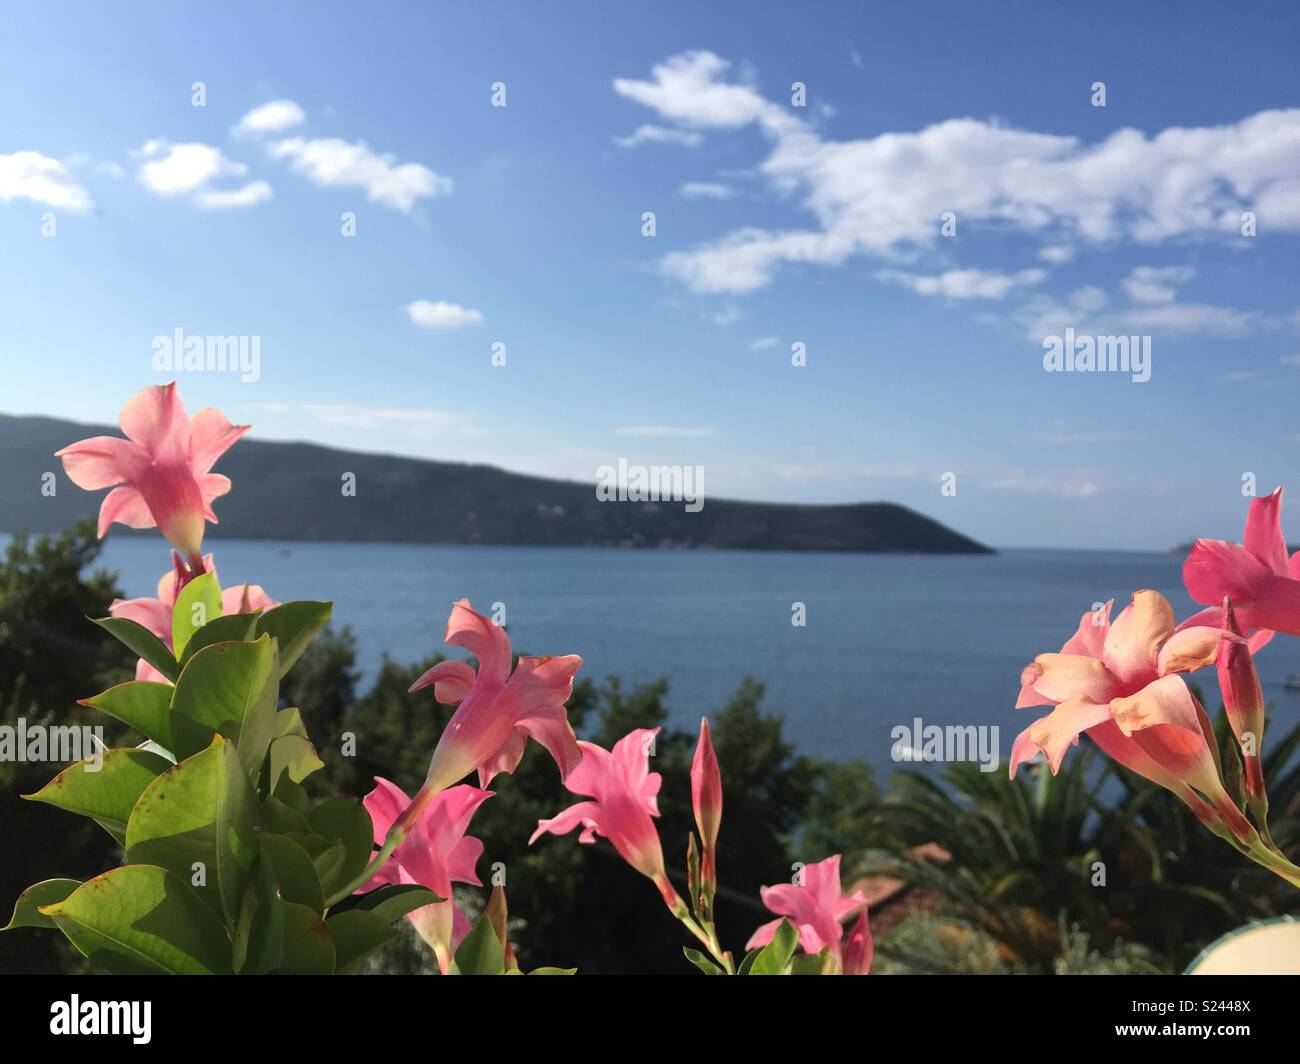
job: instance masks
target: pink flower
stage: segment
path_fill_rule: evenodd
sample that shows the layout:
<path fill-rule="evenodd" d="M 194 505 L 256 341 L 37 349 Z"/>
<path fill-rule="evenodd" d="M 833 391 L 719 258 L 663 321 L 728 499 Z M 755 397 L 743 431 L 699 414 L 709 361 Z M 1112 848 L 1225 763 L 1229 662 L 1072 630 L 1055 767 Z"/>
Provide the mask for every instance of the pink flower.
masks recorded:
<path fill-rule="evenodd" d="M 859 889 L 845 897 L 841 889 L 840 870 L 841 855 L 836 854 L 820 862 L 804 866 L 798 875 L 796 883 L 761 887 L 760 894 L 764 905 L 780 917 L 756 929 L 745 947 L 749 950 L 768 945 L 784 918 L 788 917 L 799 933 L 799 943 L 807 954 L 816 954 L 829 947 L 838 967 L 843 965 L 842 943 L 843 921 L 856 912 L 863 911 L 863 918 L 859 921 L 867 937 L 866 943 L 860 940 L 849 943 L 855 965 L 869 964 L 869 935 L 865 921 L 866 896 Z"/>
<path fill-rule="evenodd" d="M 1244 763 L 1246 791 L 1256 803 L 1264 799 L 1265 787 L 1260 756 L 1265 722 L 1265 704 L 1260 683 L 1250 650 L 1244 641 L 1225 639 L 1221 646 L 1217 663 L 1220 687 L 1229 724 L 1241 748 Z M 1223 615 L 1227 630 L 1236 635 L 1240 634 L 1231 600 L 1224 600 Z"/>
<path fill-rule="evenodd" d="M 690 777 L 693 810 L 702 845 L 701 862 L 701 879 L 707 890 L 716 882 L 716 845 L 721 821 L 723 798 L 720 770 L 711 739 L 707 718 L 702 718 L 699 737 L 693 758 Z"/>
<path fill-rule="evenodd" d="M 843 947 L 843 975 L 869 975 L 874 953 L 874 944 L 867 917 L 865 908 L 845 940 Z"/>
<path fill-rule="evenodd" d="M 469 930 L 469 920 L 453 901 L 452 882 L 482 886 L 474 868 L 484 849 L 481 840 L 465 835 L 474 812 L 493 793 L 463 784 L 440 792 L 425 806 L 422 815 L 380 871 L 356 893 L 365 893 L 387 884 L 419 884 L 445 900 L 425 906 L 407 915 L 419 934 L 434 951 L 443 974 L 447 973 L 457 947 Z M 394 784 L 376 776 L 376 786 L 362 801 L 373 822 L 375 844 L 382 844 L 393 823 L 411 803 L 406 794 Z"/>
<path fill-rule="evenodd" d="M 176 567 L 162 576 L 157 584 L 157 598 L 139 598 L 128 600 L 114 600 L 110 605 L 110 614 L 115 617 L 122 617 L 139 623 L 167 645 L 168 649 L 173 649 L 172 613 L 179 593 L 190 574 L 182 569 L 178 559 Z M 269 597 L 259 585 L 244 584 L 222 589 L 222 615 L 229 615 L 269 610 L 280 604 Z M 166 683 L 171 682 L 143 659 L 138 659 L 135 679 Z M 210 553 L 202 558 L 203 570 L 216 573 Z"/>
<path fill-rule="evenodd" d="M 210 506 L 214 499 L 230 491 L 229 478 L 209 472 L 216 461 L 249 427 L 232 425 L 215 407 L 201 410 L 191 419 L 187 414 L 173 383 L 143 389 L 126 404 L 118 419 L 127 440 L 103 435 L 80 441 L 57 452 L 71 481 L 87 491 L 113 487 L 101 505 L 98 533 L 101 539 L 114 521 L 135 528 L 157 527 L 191 565 L 199 560 L 205 520 L 218 521 Z"/>
<path fill-rule="evenodd" d="M 1251 500 L 1241 544 L 1205 539 L 1197 539 L 1183 566 L 1183 578 L 1190 596 L 1197 602 L 1209 607 L 1186 622 L 1222 626 L 1222 600 L 1230 598 L 1242 629 L 1246 631 L 1253 652 L 1263 648 L 1276 630 L 1300 636 L 1300 550 L 1289 557 L 1280 522 L 1283 489 L 1279 487 L 1269 496 Z"/>
<path fill-rule="evenodd" d="M 572 694 L 573 678 L 582 663 L 577 654 L 558 657 L 520 657 L 512 674 L 512 648 L 506 632 L 488 618 L 474 611 L 466 598 L 453 604 L 444 639 L 447 643 L 465 648 L 478 659 L 478 671 L 463 661 L 444 661 L 425 672 L 409 689 L 413 692 L 432 685 L 438 702 L 458 706 L 437 744 L 424 784 L 402 826 L 418 817 L 421 804 L 475 770 L 483 787 L 499 772 L 511 773 L 517 767 L 529 736 L 542 745 L 554 758 L 564 779 L 576 768 L 582 756 L 563 705 Z"/>
<path fill-rule="evenodd" d="M 1111 623 L 1109 602 L 1103 611 L 1084 614 L 1075 635 L 1055 654 L 1041 654 L 1024 670 L 1017 708 L 1049 704 L 1055 708 L 1020 734 L 1012 746 L 1010 772 L 1013 777 L 1019 765 L 1041 749 L 1055 774 L 1067 751 L 1085 731 L 1113 760 L 1177 794 L 1206 824 L 1224 823 L 1241 840 L 1254 832 L 1224 788 L 1218 769 L 1210 721 L 1177 673 L 1193 671 L 1216 661 L 1222 640 L 1236 638 L 1218 628 L 1198 626 L 1175 630 L 1174 614 L 1166 598 L 1152 590 L 1135 592 L 1132 603 Z"/>
<path fill-rule="evenodd" d="M 567 790 L 592 799 L 568 807 L 549 820 L 540 820 L 529 844 L 545 833 L 564 835 L 581 826 L 580 843 L 593 843 L 597 834 L 609 840 L 627 863 L 656 883 L 669 909 L 684 911 L 684 905 L 667 879 L 659 837 L 652 818 L 658 816 L 657 795 L 661 785 L 661 775 L 648 772 L 649 752 L 659 729 L 636 729 L 617 742 L 610 752 L 590 742 L 579 742 L 583 759 L 564 781 Z"/>

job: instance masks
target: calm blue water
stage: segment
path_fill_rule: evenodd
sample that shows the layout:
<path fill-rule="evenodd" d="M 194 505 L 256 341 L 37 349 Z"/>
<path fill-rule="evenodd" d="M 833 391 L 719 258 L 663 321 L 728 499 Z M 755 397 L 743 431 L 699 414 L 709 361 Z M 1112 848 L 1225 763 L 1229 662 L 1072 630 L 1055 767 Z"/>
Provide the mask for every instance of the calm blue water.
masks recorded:
<path fill-rule="evenodd" d="M 360 666 L 371 679 L 384 654 L 409 662 L 443 649 L 441 636 L 452 600 L 467 595 L 480 611 L 503 601 L 514 647 L 528 654 L 580 653 L 586 674 L 635 681 L 670 677 L 669 702 L 676 722 L 689 726 L 724 703 L 747 674 L 767 684 L 767 708 L 786 717 L 788 736 L 804 751 L 828 757 L 859 757 L 889 767 L 890 729 L 919 715 L 929 724 L 1000 724 L 1003 753 L 1033 711 L 1013 710 L 1020 670 L 1036 653 L 1057 650 L 1092 603 L 1114 597 L 1119 609 L 1134 589 L 1152 587 L 1169 596 L 1180 618 L 1193 609 L 1181 586 L 1179 556 L 1151 553 L 1010 550 L 992 557 L 385 545 L 213 540 L 221 583 L 258 582 L 277 599 L 332 599 L 336 624 L 348 624 L 359 638 Z M 130 595 L 151 595 L 169 557 L 156 540 L 112 537 L 104 555 Z M 1285 674 L 1300 673 L 1300 640 L 1279 637 L 1258 659 L 1267 697 L 1276 701 L 1278 722 L 1290 724 L 1300 715 L 1300 695 L 1279 688 Z M 791 627 L 791 603 L 807 603 L 807 628 Z M 1208 698 L 1215 687 L 1213 670 L 1201 674 Z"/>

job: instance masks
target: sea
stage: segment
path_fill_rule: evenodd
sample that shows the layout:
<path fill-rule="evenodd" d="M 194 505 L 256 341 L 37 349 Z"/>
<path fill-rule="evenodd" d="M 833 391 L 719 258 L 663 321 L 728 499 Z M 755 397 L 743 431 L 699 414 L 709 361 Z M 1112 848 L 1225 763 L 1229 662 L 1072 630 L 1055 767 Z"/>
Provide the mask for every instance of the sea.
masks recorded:
<path fill-rule="evenodd" d="M 332 599 L 334 623 L 356 634 L 363 687 L 375 677 L 384 657 L 411 663 L 438 652 L 465 656 L 441 642 L 451 603 L 466 596 L 480 612 L 502 611 L 516 653 L 582 656 L 582 676 L 619 678 L 627 685 L 667 678 L 671 723 L 689 729 L 725 704 L 746 676 L 765 685 L 764 709 L 784 718 L 786 736 L 803 752 L 826 758 L 864 760 L 883 773 L 898 767 L 894 728 L 977 724 L 996 728 L 1004 759 L 1015 734 L 1034 719 L 1035 710 L 1014 710 L 1021 669 L 1038 653 L 1058 650 L 1085 612 L 1113 597 L 1120 609 L 1135 589 L 1154 588 L 1169 597 L 1180 619 L 1195 610 L 1180 581 L 1181 555 L 1152 552 L 1007 549 L 993 555 L 924 555 L 242 541 L 209 538 L 222 584 L 258 582 L 276 599 Z M 169 555 L 156 538 L 109 537 L 103 558 L 129 596 L 152 595 Z M 1279 635 L 1257 658 L 1266 696 L 1275 703 L 1275 722 L 1290 726 L 1300 715 L 1300 693 L 1281 686 L 1285 676 L 1300 673 L 1300 640 Z M 1218 707 L 1214 672 L 1199 674 L 1212 713 Z"/>

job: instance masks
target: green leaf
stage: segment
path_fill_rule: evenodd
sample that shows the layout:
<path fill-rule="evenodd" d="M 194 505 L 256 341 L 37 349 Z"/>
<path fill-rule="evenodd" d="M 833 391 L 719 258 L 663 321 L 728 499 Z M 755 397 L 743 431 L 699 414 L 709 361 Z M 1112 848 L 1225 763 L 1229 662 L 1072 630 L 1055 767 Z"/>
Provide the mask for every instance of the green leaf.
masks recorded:
<path fill-rule="evenodd" d="M 232 928 L 239 917 L 246 877 L 259 848 L 255 833 L 261 826 L 260 811 L 254 790 L 231 742 L 217 735 L 208 749 L 187 759 L 158 776 L 141 794 L 127 824 L 127 861 L 162 866 L 193 886 L 197 895 Z"/>
<path fill-rule="evenodd" d="M 829 947 L 825 947 L 819 954 L 799 954 L 793 957 L 790 963 L 791 975 L 822 975 L 829 953 Z"/>
<path fill-rule="evenodd" d="M 208 571 L 193 579 L 182 589 L 175 602 L 172 613 L 173 650 L 177 659 L 181 659 L 188 643 L 195 633 L 210 622 L 222 616 L 221 591 L 215 573 Z"/>
<path fill-rule="evenodd" d="M 451 969 L 451 974 L 468 975 L 503 975 L 505 970 L 504 961 L 504 949 L 485 914 L 479 918 L 456 952 Z"/>
<path fill-rule="evenodd" d="M 283 902 L 285 920 L 282 957 L 277 970 L 291 974 L 322 975 L 332 974 L 335 968 L 336 951 L 332 936 L 320 914 L 308 907 L 300 904 Z"/>
<path fill-rule="evenodd" d="M 290 835 L 300 834 L 307 835 L 310 831 L 310 826 L 304 816 L 274 795 L 268 795 L 262 802 L 263 819 L 267 830 L 277 834 Z"/>
<path fill-rule="evenodd" d="M 121 974 L 227 974 L 231 971 L 229 942 L 217 917 L 175 876 L 161 867 L 134 864 L 120 867 L 86 882 L 64 899 L 41 909 L 85 956 L 108 971 Z"/>
<path fill-rule="evenodd" d="M 783 919 L 770 942 L 759 952 L 752 962 L 746 974 L 753 975 L 781 975 L 785 974 L 799 940 L 798 931 L 787 919 Z"/>
<path fill-rule="evenodd" d="M 254 779 L 259 775 L 273 733 L 278 695 L 274 643 L 265 636 L 253 643 L 218 643 L 196 652 L 184 667 L 177 680 L 171 707 L 171 722 L 177 758 L 186 758 L 208 747 L 215 732 L 232 741 L 246 770 Z"/>
<path fill-rule="evenodd" d="M 556 976 L 570 976 L 577 973 L 577 967 L 568 969 L 551 966 L 544 966 L 531 970 L 527 975 Z"/>
<path fill-rule="evenodd" d="M 726 971 L 700 951 L 683 946 L 683 951 L 686 957 L 705 975 L 725 975 Z"/>
<path fill-rule="evenodd" d="M 91 620 L 119 640 L 138 656 L 146 661 L 174 683 L 179 673 L 179 666 L 173 654 L 159 638 L 135 621 L 110 616 Z"/>
<path fill-rule="evenodd" d="M 56 926 L 52 919 L 38 911 L 38 906 L 51 905 L 64 900 L 70 894 L 81 885 L 81 881 L 70 879 L 50 879 L 36 883 L 24 890 L 17 900 L 11 919 L 0 931 L 6 931 L 22 927 L 41 927 L 52 928 Z"/>
<path fill-rule="evenodd" d="M 180 663 L 182 668 L 197 651 L 205 647 L 228 641 L 243 642 L 254 641 L 258 614 L 234 614 L 227 616 L 218 616 L 194 632 L 180 656 Z"/>
<path fill-rule="evenodd" d="M 94 818 L 106 826 L 125 827 L 140 795 L 160 774 L 171 767 L 170 762 L 155 753 L 134 749 L 107 750 L 97 757 L 78 762 L 65 769 L 38 792 L 23 797 L 42 802 L 76 813 Z M 97 762 L 100 768 L 91 770 Z"/>
<path fill-rule="evenodd" d="M 363 870 L 371 859 L 374 848 L 374 830 L 370 817 L 361 802 L 354 799 L 340 798 L 325 801 L 311 810 L 308 819 L 313 832 L 328 841 L 341 841 L 345 851 L 344 863 L 331 881 L 322 880 L 327 897 Z"/>
<path fill-rule="evenodd" d="M 113 687 L 91 698 L 80 700 L 79 704 L 97 709 L 128 725 L 166 749 L 171 750 L 170 707 L 173 689 L 169 684 L 145 681 L 130 681 Z"/>
<path fill-rule="evenodd" d="M 325 920 L 325 925 L 334 941 L 336 953 L 335 974 L 353 974 L 368 956 L 397 938 L 397 932 L 374 913 L 358 909 L 352 909 L 332 916 Z"/>
<path fill-rule="evenodd" d="M 285 735 L 273 740 L 270 745 L 270 777 L 272 791 L 284 773 L 295 783 L 300 783 L 311 774 L 325 767 L 318 755 L 314 746 L 309 740 L 298 735 Z"/>
<path fill-rule="evenodd" d="M 409 913 L 426 905 L 444 900 L 425 887 L 413 884 L 384 885 L 378 889 L 359 897 L 354 908 L 361 910 L 372 912 L 387 924 L 392 923 Z"/>
<path fill-rule="evenodd" d="M 260 616 L 257 628 L 258 635 L 267 634 L 277 639 L 279 650 L 279 673 L 281 677 L 289 671 L 318 632 L 328 623 L 332 609 L 332 602 L 295 601 L 282 604 L 267 611 Z"/>
<path fill-rule="evenodd" d="M 318 912 L 324 909 L 322 889 L 312 859 L 301 845 L 288 837 L 262 832 L 259 836 L 261 857 L 285 901 L 304 904 Z"/>
<path fill-rule="evenodd" d="M 287 832 L 287 836 L 304 848 L 311 858 L 324 892 L 328 896 L 336 885 L 342 886 L 348 879 L 341 874 L 347 859 L 347 853 L 343 842 L 327 840 L 318 835 L 311 833 Z"/>

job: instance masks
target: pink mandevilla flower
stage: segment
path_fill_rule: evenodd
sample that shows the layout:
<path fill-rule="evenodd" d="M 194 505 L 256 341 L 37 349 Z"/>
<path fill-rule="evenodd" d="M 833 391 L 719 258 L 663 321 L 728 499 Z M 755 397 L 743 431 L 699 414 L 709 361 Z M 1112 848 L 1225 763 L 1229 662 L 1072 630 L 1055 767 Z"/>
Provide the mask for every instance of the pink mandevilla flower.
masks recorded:
<path fill-rule="evenodd" d="M 157 597 L 112 601 L 109 614 L 139 623 L 166 644 L 169 649 L 173 649 L 172 615 L 175 604 L 184 582 L 184 575 L 179 567 L 162 575 L 157 586 Z M 278 605 L 259 585 L 243 584 L 223 589 L 221 595 L 223 616 L 269 610 Z M 138 659 L 136 671 L 136 680 L 169 683 L 167 679 L 143 659 Z M 211 553 L 202 559 L 204 571 L 215 572 Z"/>
<path fill-rule="evenodd" d="M 1011 751 L 1010 775 L 1036 751 L 1041 750 L 1056 774 L 1068 748 L 1085 732 L 1115 761 L 1175 793 L 1208 826 L 1224 824 L 1243 841 L 1255 833 L 1224 788 L 1216 761 L 1212 727 L 1205 712 L 1179 675 L 1216 662 L 1222 640 L 1238 638 L 1219 628 L 1196 626 L 1175 630 L 1173 609 L 1161 594 L 1143 589 L 1111 624 L 1109 602 L 1103 608 L 1083 615 L 1077 630 L 1058 653 L 1041 654 L 1023 670 L 1017 708 L 1046 705 L 1056 707 L 1017 736 Z"/>
<path fill-rule="evenodd" d="M 1190 596 L 1208 608 L 1185 622 L 1224 626 L 1221 619 L 1223 599 L 1230 598 L 1239 624 L 1246 632 L 1253 652 L 1262 648 L 1276 631 L 1300 636 L 1300 550 L 1289 556 L 1280 521 L 1283 491 L 1280 486 L 1269 496 L 1251 500 L 1241 545 L 1219 540 L 1197 539 L 1183 566 L 1183 578 Z"/>
<path fill-rule="evenodd" d="M 566 779 L 583 757 L 563 706 L 572 693 L 573 678 L 582 664 L 579 656 L 520 657 L 513 672 L 511 643 L 503 628 L 473 609 L 467 598 L 453 604 L 444 639 L 447 643 L 465 648 L 478 660 L 478 671 L 463 661 L 444 661 L 425 672 L 409 689 L 413 692 L 432 685 L 438 702 L 458 706 L 435 747 L 424 785 L 401 822 L 403 828 L 418 819 L 422 805 L 443 789 L 476 771 L 483 787 L 498 773 L 513 773 L 523 755 L 527 738 L 532 737 L 551 754 Z"/>
<path fill-rule="evenodd" d="M 379 872 L 356 892 L 365 893 L 387 884 L 416 884 L 426 887 L 443 900 L 408 913 L 412 925 L 435 953 L 441 972 L 446 975 L 458 944 L 469 931 L 469 920 L 453 901 L 452 882 L 482 886 L 474 868 L 484 849 L 482 841 L 466 834 L 473 814 L 493 793 L 463 784 L 440 792 L 424 807 L 421 817 Z M 375 844 L 382 844 L 391 826 L 411 802 L 401 789 L 386 779 L 376 777 L 376 786 L 362 801 L 373 822 Z"/>
<path fill-rule="evenodd" d="M 684 905 L 667 878 L 659 837 L 653 819 L 659 815 L 657 797 L 663 777 L 648 770 L 649 753 L 659 729 L 636 729 L 615 744 L 611 752 L 591 742 L 579 742 L 583 759 L 564 781 L 567 790 L 590 799 L 570 806 L 548 820 L 540 820 L 529 844 L 545 833 L 564 835 L 581 826 L 580 843 L 593 843 L 597 834 L 609 840 L 628 864 L 655 883 L 669 909 L 684 911 Z"/>
<path fill-rule="evenodd" d="M 63 460 L 65 472 L 76 485 L 87 490 L 112 488 L 100 508 L 98 534 L 102 538 L 114 521 L 135 528 L 157 527 L 197 573 L 206 519 L 217 523 L 211 502 L 231 489 L 228 477 L 210 471 L 217 459 L 245 433 L 249 426 L 233 426 L 218 409 L 206 408 L 189 418 L 173 383 L 142 389 L 122 409 L 118 420 L 127 439 L 108 436 L 93 437 L 72 444 L 55 453 Z"/>
<path fill-rule="evenodd" d="M 760 894 L 764 905 L 779 917 L 757 929 L 746 945 L 747 950 L 768 945 L 784 918 L 788 918 L 798 931 L 800 945 L 807 954 L 816 954 L 829 947 L 836 968 L 848 972 L 848 961 L 852 961 L 855 970 L 852 974 L 864 974 L 870 965 L 872 946 L 865 912 L 867 900 L 861 889 L 845 896 L 841 888 L 840 869 L 841 855 L 836 854 L 820 862 L 803 866 L 796 883 L 761 887 Z M 843 945 L 843 921 L 858 911 L 862 914 L 847 943 L 847 955 Z"/>

